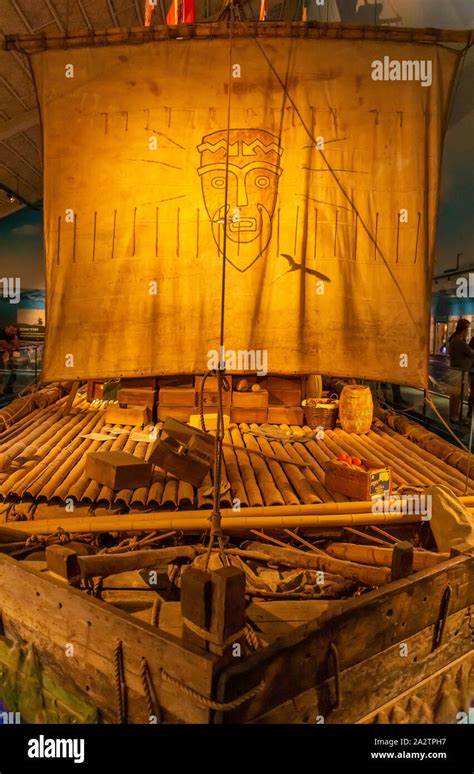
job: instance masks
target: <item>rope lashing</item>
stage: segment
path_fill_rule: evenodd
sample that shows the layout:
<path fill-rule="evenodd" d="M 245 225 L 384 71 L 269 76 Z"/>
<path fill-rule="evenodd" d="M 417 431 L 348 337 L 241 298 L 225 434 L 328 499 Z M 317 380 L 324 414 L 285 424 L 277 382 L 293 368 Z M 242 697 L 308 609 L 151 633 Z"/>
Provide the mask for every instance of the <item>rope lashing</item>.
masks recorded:
<path fill-rule="evenodd" d="M 258 694 L 264 689 L 265 685 L 264 679 L 256 686 L 232 701 L 226 702 L 216 702 L 204 696 L 170 675 L 162 668 L 161 673 L 162 679 L 190 697 L 195 704 L 203 708 L 221 712 L 230 711 L 238 708 L 244 703 Z"/>
<path fill-rule="evenodd" d="M 157 718 L 158 723 L 162 723 L 162 713 L 155 693 L 153 684 L 147 660 L 144 656 L 141 661 L 140 670 L 140 675 L 147 705 L 147 709 L 149 717 L 153 716 Z"/>
<path fill-rule="evenodd" d="M 123 660 L 122 640 L 117 640 L 114 650 L 114 673 L 115 687 L 116 705 L 118 722 L 125 725 L 126 721 L 127 710 L 126 703 L 126 690 Z"/>

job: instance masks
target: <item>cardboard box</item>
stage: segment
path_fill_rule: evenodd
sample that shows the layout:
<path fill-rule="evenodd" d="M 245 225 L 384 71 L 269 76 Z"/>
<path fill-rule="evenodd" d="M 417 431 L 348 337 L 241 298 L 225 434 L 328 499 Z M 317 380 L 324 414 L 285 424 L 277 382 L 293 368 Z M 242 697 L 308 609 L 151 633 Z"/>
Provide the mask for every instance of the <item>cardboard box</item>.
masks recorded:
<path fill-rule="evenodd" d="M 283 389 L 274 388 L 268 390 L 269 405 L 296 407 L 300 407 L 302 399 L 302 392 L 301 388 Z"/>
<path fill-rule="evenodd" d="M 159 393 L 159 406 L 187 407 L 192 408 L 195 406 L 195 391 L 193 387 L 171 387 L 161 387 Z"/>
<path fill-rule="evenodd" d="M 267 416 L 268 412 L 267 408 L 250 408 L 238 407 L 236 408 L 232 407 L 230 413 L 231 422 L 238 423 L 256 423 L 261 424 L 267 422 Z"/>
<path fill-rule="evenodd" d="M 268 411 L 268 422 L 274 424 L 304 425 L 304 414 L 303 409 L 298 406 L 269 406 Z"/>
<path fill-rule="evenodd" d="M 119 403 L 128 406 L 145 406 L 152 409 L 156 401 L 156 391 L 146 388 L 119 388 L 117 395 L 117 399 Z"/>
<path fill-rule="evenodd" d="M 351 468 L 337 461 L 328 461 L 325 467 L 325 487 L 331 491 L 338 492 L 359 501 L 368 501 L 376 496 L 382 496 L 389 497 L 391 493 L 392 472 L 390 467 L 362 469 Z"/>
<path fill-rule="evenodd" d="M 251 391 L 249 392 L 233 392 L 232 397 L 232 407 L 237 408 L 245 408 L 266 409 L 268 405 L 268 394 L 267 390 L 262 390 L 255 392 Z"/>
<path fill-rule="evenodd" d="M 106 452 L 91 452 L 86 455 L 86 476 L 114 490 L 129 489 L 135 489 L 141 487 L 147 487 L 151 484 L 152 464 L 122 451 L 108 451 Z"/>
<path fill-rule="evenodd" d="M 106 423 L 113 424 L 139 426 L 147 424 L 151 418 L 151 412 L 147 407 L 139 406 L 121 407 L 115 404 L 107 407 L 105 414 Z"/>

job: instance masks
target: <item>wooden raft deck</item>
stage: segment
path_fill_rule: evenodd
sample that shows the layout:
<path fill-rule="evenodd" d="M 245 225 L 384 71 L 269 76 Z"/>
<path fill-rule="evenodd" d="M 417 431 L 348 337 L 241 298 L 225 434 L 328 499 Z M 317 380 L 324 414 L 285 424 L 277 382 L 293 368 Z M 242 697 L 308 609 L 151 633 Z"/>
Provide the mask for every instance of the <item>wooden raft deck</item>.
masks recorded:
<path fill-rule="evenodd" d="M 151 510 L 208 509 L 212 507 L 212 478 L 210 474 L 198 489 L 155 467 L 151 486 L 133 490 L 114 491 L 91 480 L 85 475 L 85 454 L 92 451 L 123 450 L 145 459 L 150 443 L 131 440 L 132 427 L 106 425 L 104 410 L 90 405 L 82 396 L 78 396 L 70 414 L 63 416 L 64 400 L 34 410 L 0 435 L 0 509 L 11 518 L 16 515 L 41 517 L 51 505 L 60 506 L 73 502 L 75 509 L 84 508 L 99 515 L 102 508 L 124 512 L 140 512 Z M 222 507 L 231 507 L 234 498 L 239 498 L 241 507 L 272 506 L 341 502 L 349 499 L 324 487 L 324 465 L 341 451 L 355 454 L 376 465 L 392 466 L 394 490 L 407 486 L 448 485 L 456 495 L 466 494 L 465 453 L 445 442 L 441 442 L 449 454 L 434 454 L 422 447 L 418 432 L 411 433 L 405 425 L 428 434 L 416 425 L 404 419 L 403 429 L 399 432 L 392 416 L 391 422 L 375 419 L 371 432 L 362 436 L 346 433 L 340 428 L 326 431 L 324 439 L 300 443 L 283 443 L 256 436 L 251 431 L 259 430 L 257 425 L 231 425 L 226 433 L 225 442 L 252 448 L 290 460 L 310 463 L 310 467 L 298 467 L 270 460 L 235 449 L 224 448 L 224 475 L 231 486 L 222 497 Z M 81 437 L 86 433 L 110 433 L 110 440 L 94 440 Z M 474 470 L 470 469 L 467 493 L 474 493 Z M 300 427 L 280 425 L 279 431 L 302 432 Z"/>

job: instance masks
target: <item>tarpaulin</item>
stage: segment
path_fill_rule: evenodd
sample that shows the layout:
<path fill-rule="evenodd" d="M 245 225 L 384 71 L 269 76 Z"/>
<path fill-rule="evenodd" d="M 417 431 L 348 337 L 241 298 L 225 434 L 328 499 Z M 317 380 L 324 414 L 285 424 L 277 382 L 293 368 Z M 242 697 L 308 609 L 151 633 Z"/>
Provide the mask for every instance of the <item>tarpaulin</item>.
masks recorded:
<path fill-rule="evenodd" d="M 426 386 L 431 272 L 435 236 L 441 150 L 447 110 L 459 53 L 433 44 L 284 38 L 234 38 L 232 43 L 224 39 L 164 41 L 40 52 L 31 56 L 43 122 L 47 283 L 47 337 L 44 371 L 45 380 L 204 372 L 219 341 L 222 260 L 226 224 L 225 353 L 236 353 L 234 364 L 239 371 L 239 352 L 263 352 L 269 373 L 325 373 Z"/>

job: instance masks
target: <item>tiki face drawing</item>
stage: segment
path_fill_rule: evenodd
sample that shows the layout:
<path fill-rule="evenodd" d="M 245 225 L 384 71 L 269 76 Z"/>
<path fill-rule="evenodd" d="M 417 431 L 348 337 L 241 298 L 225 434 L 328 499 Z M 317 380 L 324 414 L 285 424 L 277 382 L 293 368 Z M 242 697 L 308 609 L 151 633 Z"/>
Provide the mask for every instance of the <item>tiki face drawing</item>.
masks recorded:
<path fill-rule="evenodd" d="M 229 153 L 228 170 L 229 174 L 227 214 L 225 208 L 227 130 L 218 131 L 205 136 L 198 148 L 201 154 L 201 165 L 198 171 L 200 176 L 204 201 L 211 222 L 213 237 L 221 253 L 223 249 L 224 223 L 227 216 L 227 233 L 226 256 L 235 268 L 244 271 L 252 265 L 266 248 L 270 240 L 272 227 L 271 223 L 278 191 L 278 180 L 282 170 L 279 164 L 282 151 L 276 136 L 264 130 L 248 129 L 231 129 L 229 136 Z"/>

